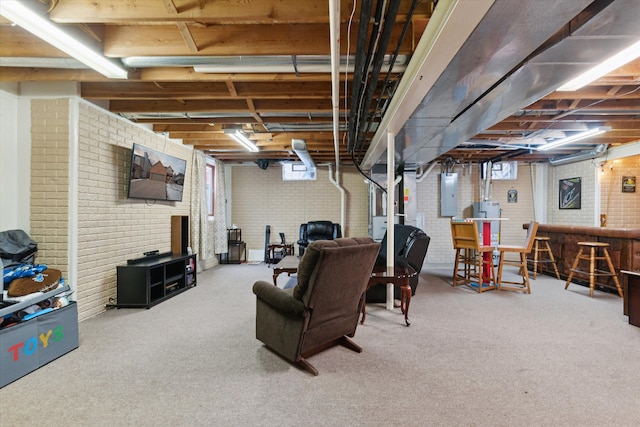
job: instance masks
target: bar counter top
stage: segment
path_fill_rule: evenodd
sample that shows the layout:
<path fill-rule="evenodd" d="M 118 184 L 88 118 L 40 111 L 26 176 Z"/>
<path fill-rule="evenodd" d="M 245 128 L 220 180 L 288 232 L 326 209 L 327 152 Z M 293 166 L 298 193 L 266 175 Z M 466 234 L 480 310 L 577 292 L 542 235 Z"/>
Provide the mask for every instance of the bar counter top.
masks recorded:
<path fill-rule="evenodd" d="M 545 232 L 579 234 L 603 237 L 616 237 L 640 240 L 640 228 L 617 228 L 597 227 L 566 225 L 544 224 L 539 224 L 538 233 Z M 523 224 L 523 228 L 527 230 L 529 223 Z"/>
<path fill-rule="evenodd" d="M 630 277 L 640 274 L 640 228 L 622 228 L 590 227 L 579 225 L 545 224 L 539 224 L 537 236 L 550 236 L 549 245 L 558 262 L 558 270 L 565 281 L 569 275 L 572 263 L 578 252 L 578 242 L 600 242 L 609 244 L 608 251 L 619 280 L 622 285 L 624 295 L 623 306 L 624 315 L 629 313 L 628 282 Z M 614 289 L 612 277 L 601 277 L 596 280 L 596 288 L 603 290 L 609 290 Z M 554 275 L 553 271 L 548 264 L 542 266 L 545 274 Z M 588 281 L 573 279 L 572 282 L 588 286 Z M 608 270 L 601 260 L 596 268 L 602 270 Z M 522 224 L 523 229 L 529 228 L 529 224 Z"/>
<path fill-rule="evenodd" d="M 571 266 L 579 250 L 577 243 L 581 241 L 601 242 L 609 244 L 608 251 L 621 284 L 624 276 L 621 270 L 640 273 L 640 228 L 614 228 L 582 226 L 555 224 L 539 224 L 537 235 L 550 237 L 549 243 L 552 251 L 558 262 L 558 267 L 561 277 L 566 280 L 570 272 Z M 606 281 L 601 284 L 607 287 L 612 286 L 611 278 L 603 278 L 599 280 Z M 607 270 L 606 264 L 596 266 L 600 269 Z M 545 274 L 555 275 L 553 271 L 545 269 Z M 529 224 L 523 224 L 523 229 L 528 229 Z M 581 283 L 577 280 L 572 281 L 576 283 Z"/>

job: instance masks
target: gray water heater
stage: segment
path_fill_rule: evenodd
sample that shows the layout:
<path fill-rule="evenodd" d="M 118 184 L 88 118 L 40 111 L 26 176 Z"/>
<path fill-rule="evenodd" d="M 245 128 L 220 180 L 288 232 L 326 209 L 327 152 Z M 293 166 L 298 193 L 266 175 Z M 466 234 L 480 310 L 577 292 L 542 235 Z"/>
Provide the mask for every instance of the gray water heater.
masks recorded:
<path fill-rule="evenodd" d="M 476 218 L 500 218 L 501 216 L 499 202 L 485 201 L 473 202 L 473 216 Z M 491 221 L 491 245 L 498 245 L 500 238 L 499 234 L 500 230 L 500 221 Z M 483 236 L 483 230 L 482 223 L 478 222 L 479 234 L 482 242 Z"/>

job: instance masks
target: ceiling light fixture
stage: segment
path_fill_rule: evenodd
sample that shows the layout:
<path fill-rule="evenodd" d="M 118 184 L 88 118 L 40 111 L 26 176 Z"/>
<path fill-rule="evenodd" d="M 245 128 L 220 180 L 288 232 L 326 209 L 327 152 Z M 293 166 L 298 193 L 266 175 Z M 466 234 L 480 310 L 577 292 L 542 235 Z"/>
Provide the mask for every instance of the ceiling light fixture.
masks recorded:
<path fill-rule="evenodd" d="M 255 144 L 254 142 L 248 139 L 242 130 L 238 129 L 229 128 L 224 130 L 223 132 L 231 137 L 249 151 L 252 152 L 258 152 L 259 148 Z"/>
<path fill-rule="evenodd" d="M 212 56 L 192 58 L 187 58 L 180 61 L 182 65 L 192 65 L 196 73 L 231 73 L 247 71 L 253 73 L 319 73 L 331 71 L 331 57 L 323 55 L 298 55 L 294 56 L 284 55 L 274 55 L 272 56 L 228 56 L 224 57 Z M 166 65 L 168 63 L 175 63 L 177 59 L 168 57 L 131 57 L 123 59 L 124 63 L 135 68 Z M 409 59 L 407 55 L 397 55 L 393 65 L 393 72 L 405 72 Z M 343 55 L 340 59 L 340 73 L 353 72 L 354 58 Z M 383 61 L 383 67 L 389 67 L 392 55 L 385 55 Z"/>
<path fill-rule="evenodd" d="M 25 1 L 4 0 L 0 1 L 0 14 L 14 23 L 48 43 L 109 78 L 127 79 L 128 71 L 118 65 L 112 60 L 79 41 L 52 22 L 25 5 Z"/>
<path fill-rule="evenodd" d="M 544 151 L 555 148 L 593 136 L 606 132 L 611 130 L 611 127 L 601 126 L 603 127 L 598 127 L 582 132 L 575 134 L 571 136 L 554 141 L 538 147 L 537 150 L 540 151 Z"/>
<path fill-rule="evenodd" d="M 640 40 L 632 45 L 582 74 L 578 76 L 556 89 L 559 91 L 574 91 L 579 89 L 599 78 L 635 59 L 640 57 Z"/>

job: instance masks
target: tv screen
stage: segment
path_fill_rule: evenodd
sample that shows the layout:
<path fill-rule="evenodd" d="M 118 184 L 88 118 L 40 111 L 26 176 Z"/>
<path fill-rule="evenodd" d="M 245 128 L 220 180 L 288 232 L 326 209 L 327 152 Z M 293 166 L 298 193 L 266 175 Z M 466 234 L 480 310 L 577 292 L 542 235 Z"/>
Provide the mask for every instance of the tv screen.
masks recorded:
<path fill-rule="evenodd" d="M 182 201 L 186 168 L 186 161 L 135 143 L 133 145 L 129 179 L 128 198 L 174 201 Z"/>

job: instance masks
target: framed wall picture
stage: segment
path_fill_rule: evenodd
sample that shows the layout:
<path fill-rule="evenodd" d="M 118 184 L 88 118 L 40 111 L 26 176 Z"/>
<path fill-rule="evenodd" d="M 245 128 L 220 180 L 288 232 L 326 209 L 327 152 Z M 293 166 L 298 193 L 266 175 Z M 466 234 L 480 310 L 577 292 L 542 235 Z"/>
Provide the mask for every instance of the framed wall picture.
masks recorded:
<path fill-rule="evenodd" d="M 622 192 L 632 193 L 635 192 L 636 186 L 636 177 L 634 176 L 623 176 L 622 179 Z"/>
<path fill-rule="evenodd" d="M 563 179 L 559 181 L 559 209 L 581 209 L 581 177 L 575 177 L 577 178 Z"/>

